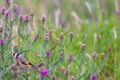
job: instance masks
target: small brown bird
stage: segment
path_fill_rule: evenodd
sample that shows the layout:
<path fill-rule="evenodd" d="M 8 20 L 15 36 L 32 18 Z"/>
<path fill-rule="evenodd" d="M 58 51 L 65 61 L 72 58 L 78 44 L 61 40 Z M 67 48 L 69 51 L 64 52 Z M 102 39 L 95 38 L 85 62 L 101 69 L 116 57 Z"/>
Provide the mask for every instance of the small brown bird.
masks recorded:
<path fill-rule="evenodd" d="M 12 54 L 13 60 L 15 63 L 20 69 L 27 70 L 31 68 L 34 68 L 34 65 L 26 60 L 21 54 L 17 53 L 14 53 Z"/>

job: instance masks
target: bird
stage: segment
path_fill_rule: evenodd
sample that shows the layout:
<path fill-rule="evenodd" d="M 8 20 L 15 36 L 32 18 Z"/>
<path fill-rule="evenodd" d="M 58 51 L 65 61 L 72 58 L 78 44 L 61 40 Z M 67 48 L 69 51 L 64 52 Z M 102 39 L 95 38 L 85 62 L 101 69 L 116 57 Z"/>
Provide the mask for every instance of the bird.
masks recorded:
<path fill-rule="evenodd" d="M 23 70 L 27 70 L 35 67 L 34 66 L 34 65 L 26 60 L 20 53 L 12 53 L 13 60 L 16 65 L 17 66 L 21 69 Z"/>

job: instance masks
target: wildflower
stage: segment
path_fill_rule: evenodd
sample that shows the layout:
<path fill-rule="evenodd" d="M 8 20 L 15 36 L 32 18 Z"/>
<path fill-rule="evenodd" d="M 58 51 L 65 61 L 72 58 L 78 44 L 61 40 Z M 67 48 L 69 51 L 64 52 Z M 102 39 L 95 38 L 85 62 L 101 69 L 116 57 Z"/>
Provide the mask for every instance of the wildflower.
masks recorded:
<path fill-rule="evenodd" d="M 73 59 L 73 54 L 69 54 L 68 60 L 70 63 Z"/>
<path fill-rule="evenodd" d="M 70 70 L 68 68 L 65 72 L 65 74 L 67 77 L 70 73 Z"/>
<path fill-rule="evenodd" d="M 4 39 L 0 39 L 0 44 L 4 44 Z"/>
<path fill-rule="evenodd" d="M 8 10 L 4 7 L 1 8 L 2 15 L 4 15 L 6 12 Z"/>
<path fill-rule="evenodd" d="M 10 13 L 8 12 L 6 12 L 5 15 L 6 19 L 9 17 Z"/>
<path fill-rule="evenodd" d="M 29 15 L 25 15 L 24 18 L 25 22 L 29 22 L 30 18 Z"/>
<path fill-rule="evenodd" d="M 82 48 L 82 52 L 85 50 L 86 46 L 87 45 L 83 43 L 81 47 Z"/>
<path fill-rule="evenodd" d="M 101 53 L 101 58 L 102 60 L 105 59 L 105 54 L 103 53 Z"/>
<path fill-rule="evenodd" d="M 61 66 L 60 71 L 63 75 L 65 73 L 65 69 L 66 68 L 62 67 Z"/>
<path fill-rule="evenodd" d="M 44 35 L 45 43 L 47 43 L 49 39 L 49 37 L 48 33 L 45 33 Z"/>
<path fill-rule="evenodd" d="M 61 52 L 60 55 L 61 58 L 64 58 L 64 52 Z"/>
<path fill-rule="evenodd" d="M 14 4 L 13 9 L 14 7 L 14 11 L 16 11 L 18 9 L 18 5 L 16 4 Z"/>
<path fill-rule="evenodd" d="M 45 77 L 49 72 L 49 70 L 45 69 L 46 70 L 42 70 L 39 72 L 41 77 Z"/>
<path fill-rule="evenodd" d="M 120 14 L 119 10 L 117 9 L 113 12 L 117 15 Z"/>
<path fill-rule="evenodd" d="M 16 69 L 16 68 L 15 64 L 11 64 L 10 67 L 10 69 L 15 71 Z"/>
<path fill-rule="evenodd" d="M 17 78 L 18 74 L 17 71 L 13 71 L 13 73 L 12 74 L 14 78 Z"/>
<path fill-rule="evenodd" d="M 40 67 L 44 66 L 44 62 L 40 62 L 38 66 L 39 67 Z"/>
<path fill-rule="evenodd" d="M 64 37 L 64 33 L 62 31 L 60 34 L 60 41 L 63 41 Z"/>
<path fill-rule="evenodd" d="M 45 24 L 46 20 L 46 16 L 44 16 L 46 15 L 42 16 L 42 20 L 43 26 Z"/>
<path fill-rule="evenodd" d="M 19 19 L 20 23 L 21 22 L 24 20 L 24 16 L 20 16 Z"/>
<path fill-rule="evenodd" d="M 70 39 L 71 42 L 72 40 L 74 35 L 73 32 L 71 32 L 69 33 Z"/>
<path fill-rule="evenodd" d="M 51 53 L 50 50 L 47 50 L 45 53 L 47 57 L 49 57 Z"/>
<path fill-rule="evenodd" d="M 94 74 L 92 76 L 91 75 L 89 80 L 97 80 L 97 76 L 98 75 Z"/>
<path fill-rule="evenodd" d="M 57 80 L 57 79 L 56 75 L 53 75 L 52 78 L 52 80 Z"/>

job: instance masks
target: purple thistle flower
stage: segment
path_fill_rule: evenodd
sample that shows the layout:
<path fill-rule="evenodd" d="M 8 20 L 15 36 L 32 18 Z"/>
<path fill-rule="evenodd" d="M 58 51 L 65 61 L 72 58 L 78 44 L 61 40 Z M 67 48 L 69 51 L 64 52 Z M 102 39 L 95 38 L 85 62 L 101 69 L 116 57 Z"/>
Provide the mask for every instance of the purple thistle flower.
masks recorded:
<path fill-rule="evenodd" d="M 97 80 L 97 76 L 98 75 L 94 74 L 91 76 L 91 80 Z"/>
<path fill-rule="evenodd" d="M 24 16 L 20 16 L 19 19 L 20 23 L 21 22 L 24 20 Z"/>
<path fill-rule="evenodd" d="M 64 52 L 61 52 L 60 55 L 61 58 L 64 58 Z"/>
<path fill-rule="evenodd" d="M 50 50 L 47 50 L 45 53 L 47 57 L 49 57 L 51 53 Z"/>
<path fill-rule="evenodd" d="M 8 12 L 6 12 L 5 15 L 6 19 L 9 17 L 10 13 Z"/>
<path fill-rule="evenodd" d="M 0 44 L 4 44 L 4 39 L 0 39 Z"/>
<path fill-rule="evenodd" d="M 68 59 L 70 63 L 73 59 L 73 54 L 69 54 L 69 55 Z"/>
<path fill-rule="evenodd" d="M 3 6 L 0 10 L 1 10 L 3 16 L 6 12 L 8 10 L 4 7 Z"/>
<path fill-rule="evenodd" d="M 45 77 L 49 72 L 49 70 L 45 69 L 47 70 L 42 70 L 40 71 L 40 75 L 41 77 Z"/>
<path fill-rule="evenodd" d="M 44 35 L 45 42 L 47 43 L 49 39 L 49 35 L 50 34 L 46 33 Z"/>
<path fill-rule="evenodd" d="M 42 23 L 44 24 L 46 20 L 46 16 L 44 14 L 42 17 Z"/>
<path fill-rule="evenodd" d="M 119 10 L 117 9 L 114 11 L 116 15 L 120 14 Z"/>
<path fill-rule="evenodd" d="M 29 22 L 30 18 L 29 15 L 25 15 L 24 18 L 25 22 Z"/>
<path fill-rule="evenodd" d="M 40 62 L 38 66 L 39 67 L 40 67 L 44 66 L 44 62 Z"/>
<path fill-rule="evenodd" d="M 17 71 L 13 71 L 13 73 L 12 73 L 14 78 L 17 78 L 18 74 Z"/>

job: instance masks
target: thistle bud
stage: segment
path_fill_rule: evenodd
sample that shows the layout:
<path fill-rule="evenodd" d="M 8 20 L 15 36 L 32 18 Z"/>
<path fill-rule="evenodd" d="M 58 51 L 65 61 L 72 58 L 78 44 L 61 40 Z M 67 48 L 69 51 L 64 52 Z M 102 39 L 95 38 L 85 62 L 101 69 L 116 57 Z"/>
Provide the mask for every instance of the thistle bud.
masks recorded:
<path fill-rule="evenodd" d="M 5 7 L 2 7 L 1 9 L 2 15 L 6 15 L 5 14 L 7 10 Z"/>
<path fill-rule="evenodd" d="M 52 78 L 52 80 L 57 80 L 57 79 L 56 75 L 53 75 Z"/>
<path fill-rule="evenodd" d="M 67 77 L 70 73 L 70 70 L 68 68 L 65 72 L 65 74 Z"/>
<path fill-rule="evenodd" d="M 63 41 L 64 37 L 64 33 L 62 31 L 60 34 L 60 41 Z"/>
<path fill-rule="evenodd" d="M 16 11 L 18 7 L 17 3 L 16 5 L 15 3 L 13 7 L 15 11 Z"/>
<path fill-rule="evenodd" d="M 69 33 L 70 39 L 71 42 L 73 40 L 73 36 L 74 36 L 73 32 L 71 32 Z"/>
<path fill-rule="evenodd" d="M 42 16 L 42 20 L 43 26 L 45 24 L 46 20 L 46 16 L 44 16 L 46 15 Z"/>
<path fill-rule="evenodd" d="M 89 79 L 90 80 L 97 80 L 97 76 L 98 75 L 94 74 L 90 76 Z"/>
<path fill-rule="evenodd" d="M 7 19 L 9 17 L 10 13 L 8 12 L 5 13 L 5 18 Z"/>
<path fill-rule="evenodd" d="M 44 62 L 40 62 L 38 66 L 39 67 L 40 67 L 44 66 Z"/>
<path fill-rule="evenodd" d="M 105 59 L 105 54 L 103 53 L 101 53 L 101 58 L 102 60 Z"/>
<path fill-rule="evenodd" d="M 20 16 L 19 19 L 20 23 L 21 22 L 24 20 L 24 16 Z"/>
<path fill-rule="evenodd" d="M 49 57 L 51 53 L 51 51 L 50 50 L 46 50 L 46 52 L 45 53 L 47 57 Z"/>
<path fill-rule="evenodd" d="M 87 45 L 83 43 L 81 47 L 82 48 L 82 52 L 85 50 L 86 46 Z"/>
<path fill-rule="evenodd" d="M 73 60 L 73 54 L 69 54 L 69 55 L 68 59 L 69 63 Z"/>
<path fill-rule="evenodd" d="M 65 69 L 66 68 L 62 67 L 61 66 L 60 71 L 63 75 L 65 73 Z"/>
<path fill-rule="evenodd" d="M 18 74 L 17 71 L 13 71 L 13 73 L 12 74 L 14 78 L 17 78 Z"/>
<path fill-rule="evenodd" d="M 61 52 L 60 55 L 60 56 L 63 60 L 64 56 L 64 52 Z"/>
<path fill-rule="evenodd" d="M 4 39 L 0 39 L 0 44 L 4 45 L 2 44 L 4 44 Z"/>
<path fill-rule="evenodd" d="M 46 44 L 49 40 L 49 36 L 48 33 L 45 33 L 44 36 L 45 42 Z"/>
<path fill-rule="evenodd" d="M 10 69 L 16 71 L 17 69 L 15 65 L 16 64 L 11 64 L 10 67 Z"/>

